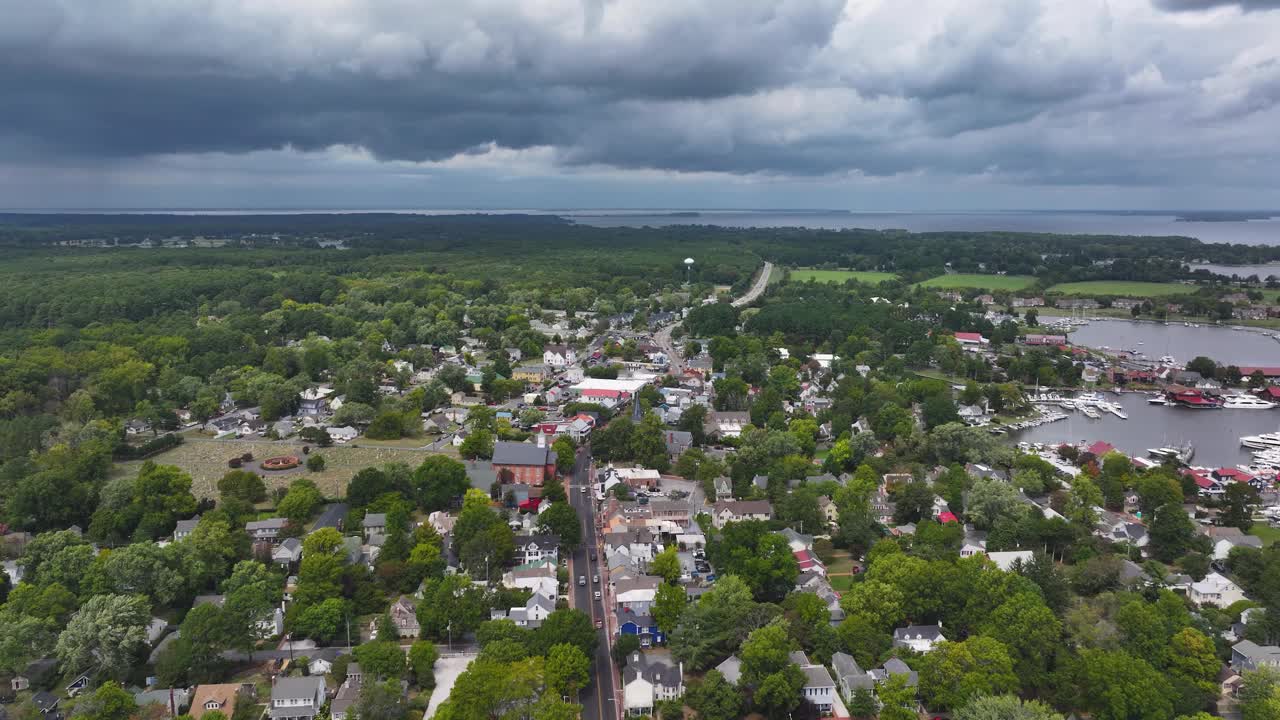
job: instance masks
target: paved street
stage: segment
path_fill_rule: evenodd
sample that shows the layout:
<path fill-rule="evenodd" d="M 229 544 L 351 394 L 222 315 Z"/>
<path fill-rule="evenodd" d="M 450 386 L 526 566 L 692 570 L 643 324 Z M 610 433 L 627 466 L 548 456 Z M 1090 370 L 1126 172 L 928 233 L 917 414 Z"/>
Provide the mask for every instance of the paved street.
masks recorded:
<path fill-rule="evenodd" d="M 684 363 L 682 355 L 677 349 L 671 338 L 672 330 L 683 321 L 678 321 L 658 329 L 654 335 L 654 343 L 660 347 L 669 359 L 670 374 L 677 376 L 683 375 L 684 370 Z M 770 262 L 765 262 L 756 280 L 746 293 L 732 302 L 732 306 L 739 307 L 744 306 L 756 300 L 767 288 L 774 265 Z"/>
<path fill-rule="evenodd" d="M 610 656 L 611 638 L 609 630 L 610 619 L 605 614 L 607 586 L 607 578 L 603 570 L 603 558 L 596 529 L 594 515 L 595 500 L 591 488 L 591 449 L 587 446 L 580 450 L 568 490 L 571 503 L 578 513 L 584 527 L 583 544 L 572 556 L 570 581 L 573 594 L 573 606 L 588 612 L 593 622 L 600 621 L 605 625 L 599 632 L 600 640 L 592 665 L 593 682 L 580 694 L 584 720 L 613 720 L 619 716 L 620 697 L 616 669 Z M 596 549 L 598 559 L 594 562 L 590 560 L 590 549 Z M 584 576 L 588 582 L 584 587 L 577 584 L 579 576 Z M 593 593 L 598 590 L 602 592 L 602 600 L 596 601 Z M 591 582 L 594 576 L 600 576 L 600 583 Z"/>

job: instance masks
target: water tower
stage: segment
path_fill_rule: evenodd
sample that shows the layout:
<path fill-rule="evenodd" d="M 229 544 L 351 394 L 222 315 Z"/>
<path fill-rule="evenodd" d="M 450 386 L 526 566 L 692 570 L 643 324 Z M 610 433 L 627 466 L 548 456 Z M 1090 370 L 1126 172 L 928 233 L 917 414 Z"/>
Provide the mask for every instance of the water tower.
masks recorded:
<path fill-rule="evenodd" d="M 686 285 L 690 284 L 691 268 L 695 261 L 690 257 L 683 260 L 686 267 Z"/>

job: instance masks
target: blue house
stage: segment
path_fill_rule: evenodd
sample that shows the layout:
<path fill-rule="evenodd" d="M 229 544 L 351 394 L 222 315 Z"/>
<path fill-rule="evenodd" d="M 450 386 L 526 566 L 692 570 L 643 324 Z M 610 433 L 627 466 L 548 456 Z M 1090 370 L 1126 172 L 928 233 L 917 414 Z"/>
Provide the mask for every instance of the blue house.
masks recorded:
<path fill-rule="evenodd" d="M 648 647 L 665 644 L 666 640 L 665 634 L 660 631 L 654 619 L 647 615 L 638 615 L 628 612 L 617 612 L 619 632 L 622 635 L 638 635 L 642 647 Z"/>

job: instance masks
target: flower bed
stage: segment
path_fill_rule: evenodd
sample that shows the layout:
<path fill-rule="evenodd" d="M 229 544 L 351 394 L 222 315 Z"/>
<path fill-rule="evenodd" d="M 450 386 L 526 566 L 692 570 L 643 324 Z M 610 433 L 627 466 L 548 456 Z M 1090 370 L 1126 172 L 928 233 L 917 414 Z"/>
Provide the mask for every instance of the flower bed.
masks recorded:
<path fill-rule="evenodd" d="M 269 458 L 262 461 L 260 465 L 261 469 L 268 471 L 277 471 L 295 468 L 301 466 L 301 460 L 296 456 L 289 455 Z"/>

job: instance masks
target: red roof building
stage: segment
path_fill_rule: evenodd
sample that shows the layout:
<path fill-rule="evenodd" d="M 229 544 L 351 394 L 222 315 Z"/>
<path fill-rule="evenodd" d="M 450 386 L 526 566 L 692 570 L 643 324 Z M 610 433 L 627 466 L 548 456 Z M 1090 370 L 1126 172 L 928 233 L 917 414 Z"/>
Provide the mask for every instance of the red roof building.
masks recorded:
<path fill-rule="evenodd" d="M 1086 451 L 1099 458 L 1115 450 L 1114 446 L 1104 441 L 1098 441 L 1087 447 Z"/>
<path fill-rule="evenodd" d="M 939 514 L 937 518 L 938 522 L 943 524 L 955 522 L 959 522 L 959 521 L 956 515 L 950 511 L 946 511 Z"/>
<path fill-rule="evenodd" d="M 1267 378 L 1280 378 L 1280 367 L 1266 367 L 1240 366 L 1239 369 L 1243 377 L 1248 378 L 1256 371 L 1261 371 L 1262 375 Z"/>
<path fill-rule="evenodd" d="M 956 332 L 954 334 L 956 341 L 963 345 L 978 345 L 987 344 L 990 342 L 979 333 L 971 332 Z"/>

